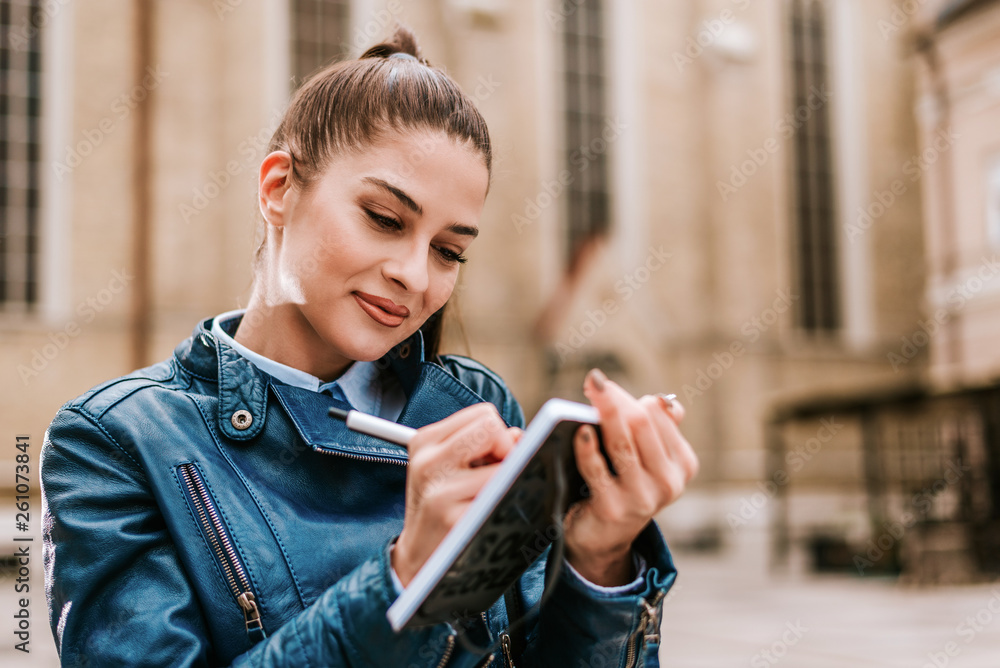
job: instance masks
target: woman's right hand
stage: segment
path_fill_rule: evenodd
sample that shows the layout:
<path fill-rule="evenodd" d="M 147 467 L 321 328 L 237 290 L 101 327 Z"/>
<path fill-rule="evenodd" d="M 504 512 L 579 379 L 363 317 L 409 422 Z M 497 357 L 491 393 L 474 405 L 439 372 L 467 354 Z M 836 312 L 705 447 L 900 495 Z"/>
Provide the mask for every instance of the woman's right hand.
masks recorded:
<path fill-rule="evenodd" d="M 409 466 L 406 481 L 404 527 L 392 550 L 391 565 L 405 587 L 465 511 L 473 499 L 514 446 L 521 433 L 521 429 L 506 426 L 493 404 L 485 402 L 467 407 L 438 422 L 420 428 L 409 444 Z"/>

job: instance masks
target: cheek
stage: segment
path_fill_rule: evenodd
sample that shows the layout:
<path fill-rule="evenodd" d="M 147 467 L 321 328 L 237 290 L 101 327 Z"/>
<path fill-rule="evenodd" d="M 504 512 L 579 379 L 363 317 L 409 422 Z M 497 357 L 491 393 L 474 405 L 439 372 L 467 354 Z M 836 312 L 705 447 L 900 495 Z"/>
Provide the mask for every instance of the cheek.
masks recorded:
<path fill-rule="evenodd" d="M 434 279 L 431 286 L 428 291 L 427 300 L 429 312 L 434 312 L 441 308 L 448 300 L 451 296 L 457 281 L 458 273 L 457 269 L 447 269 L 440 272 Z"/>
<path fill-rule="evenodd" d="M 311 273 L 317 286 L 325 290 L 330 288 L 330 280 L 337 278 L 344 279 L 359 272 L 363 268 L 371 264 L 374 260 L 368 246 L 351 237 L 350 234 L 329 232 L 315 240 L 310 240 L 303 254 L 309 257 L 303 264 L 312 269 Z"/>

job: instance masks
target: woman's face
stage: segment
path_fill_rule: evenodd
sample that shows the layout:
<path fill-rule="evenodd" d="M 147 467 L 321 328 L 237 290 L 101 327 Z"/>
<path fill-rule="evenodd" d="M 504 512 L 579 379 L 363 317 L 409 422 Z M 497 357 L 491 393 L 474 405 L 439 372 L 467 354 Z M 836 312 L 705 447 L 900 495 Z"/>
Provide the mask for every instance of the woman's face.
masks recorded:
<path fill-rule="evenodd" d="M 333 363 L 339 356 L 351 360 L 375 360 L 416 331 L 451 296 L 464 255 L 478 232 L 478 223 L 488 187 L 488 173 L 481 154 L 439 131 L 392 133 L 366 149 L 335 156 L 327 169 L 304 192 L 287 184 L 280 193 L 281 216 L 276 216 L 277 267 L 272 271 L 271 300 L 293 305 L 296 344 Z M 266 158 L 262 171 L 274 157 Z"/>

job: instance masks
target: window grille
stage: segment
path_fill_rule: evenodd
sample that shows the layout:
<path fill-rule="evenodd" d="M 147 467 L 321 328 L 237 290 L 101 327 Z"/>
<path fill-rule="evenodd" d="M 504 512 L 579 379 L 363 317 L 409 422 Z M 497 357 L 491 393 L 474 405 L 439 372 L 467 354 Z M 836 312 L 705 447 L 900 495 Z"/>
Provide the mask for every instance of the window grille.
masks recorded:
<path fill-rule="evenodd" d="M 567 241 L 568 259 L 572 263 L 583 244 L 592 237 L 605 233 L 610 223 L 608 164 L 609 139 L 603 136 L 608 125 L 605 109 L 607 88 L 604 13 L 601 0 L 583 0 L 575 3 L 563 20 L 565 157 L 563 168 L 569 170 L 571 181 L 566 190 Z"/>
<path fill-rule="evenodd" d="M 0 0 L 0 305 L 4 311 L 31 311 L 38 302 L 40 173 L 40 103 L 41 77 L 40 0 Z"/>
<path fill-rule="evenodd" d="M 806 331 L 835 331 L 841 326 L 836 239 L 836 219 L 829 105 L 825 97 L 828 86 L 827 28 L 826 7 L 822 0 L 791 0 L 790 17 L 792 75 L 791 80 L 791 97 L 794 134 L 792 139 L 793 153 L 793 175 L 792 179 L 795 262 L 798 290 L 800 297 L 797 315 L 798 325 Z"/>

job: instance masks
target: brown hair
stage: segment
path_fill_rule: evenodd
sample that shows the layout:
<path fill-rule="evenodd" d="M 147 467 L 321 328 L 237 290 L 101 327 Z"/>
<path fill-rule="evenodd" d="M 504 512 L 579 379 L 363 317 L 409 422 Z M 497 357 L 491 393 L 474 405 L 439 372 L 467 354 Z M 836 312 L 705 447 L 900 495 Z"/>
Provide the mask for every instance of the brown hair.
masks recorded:
<path fill-rule="evenodd" d="M 473 102 L 443 70 L 432 66 L 422 57 L 414 33 L 400 25 L 390 39 L 370 48 L 357 59 L 334 63 L 316 72 L 296 92 L 270 142 L 267 152 L 286 151 L 292 156 L 291 182 L 299 188 L 308 190 L 336 154 L 359 150 L 375 142 L 388 132 L 421 129 L 442 131 L 454 139 L 467 143 L 482 154 L 488 173 L 492 173 L 492 148 L 486 123 Z M 445 305 L 441 310 L 429 317 L 422 327 L 427 358 L 438 355 Z M 253 257 L 255 270 L 261 259 L 267 237 L 266 232 Z"/>

